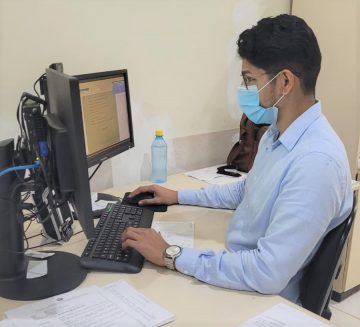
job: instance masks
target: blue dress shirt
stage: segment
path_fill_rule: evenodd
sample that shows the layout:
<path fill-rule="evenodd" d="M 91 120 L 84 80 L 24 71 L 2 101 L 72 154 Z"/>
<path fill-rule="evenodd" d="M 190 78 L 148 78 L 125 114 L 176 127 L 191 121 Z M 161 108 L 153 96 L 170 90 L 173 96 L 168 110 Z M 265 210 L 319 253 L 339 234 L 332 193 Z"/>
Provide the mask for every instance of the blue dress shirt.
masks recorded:
<path fill-rule="evenodd" d="M 266 294 L 279 294 L 294 302 L 299 302 L 299 282 L 303 273 L 303 269 L 313 256 L 326 233 L 342 222 L 350 213 L 352 205 L 352 194 L 350 170 L 344 146 L 321 111 L 321 105 L 318 101 L 293 122 L 280 137 L 276 125 L 271 125 L 261 140 L 253 167 L 244 181 L 222 186 L 212 186 L 196 190 L 179 191 L 178 198 L 180 204 L 197 205 L 209 207 L 236 209 L 228 229 L 226 250 L 216 252 L 209 250 L 185 248 L 176 261 L 177 270 L 207 283 L 226 288 L 259 292 Z"/>

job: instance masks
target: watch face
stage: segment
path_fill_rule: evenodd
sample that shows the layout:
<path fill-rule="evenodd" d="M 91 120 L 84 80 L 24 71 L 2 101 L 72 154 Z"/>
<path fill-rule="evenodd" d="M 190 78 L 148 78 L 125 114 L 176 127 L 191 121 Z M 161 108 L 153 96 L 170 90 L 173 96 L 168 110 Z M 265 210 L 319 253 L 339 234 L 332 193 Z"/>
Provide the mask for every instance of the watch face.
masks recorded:
<path fill-rule="evenodd" d="M 175 256 L 181 252 L 181 248 L 179 246 L 173 245 L 171 246 L 170 246 L 166 249 L 166 253 L 167 255 L 172 257 Z"/>

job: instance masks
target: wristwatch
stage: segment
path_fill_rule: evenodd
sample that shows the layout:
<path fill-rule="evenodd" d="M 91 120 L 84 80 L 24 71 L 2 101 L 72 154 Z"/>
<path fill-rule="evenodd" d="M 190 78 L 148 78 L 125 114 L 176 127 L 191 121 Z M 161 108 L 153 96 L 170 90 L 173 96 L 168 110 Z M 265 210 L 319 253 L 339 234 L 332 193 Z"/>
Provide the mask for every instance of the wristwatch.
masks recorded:
<path fill-rule="evenodd" d="M 177 257 L 181 255 L 182 251 L 182 249 L 180 246 L 174 245 L 170 245 L 170 246 L 166 248 L 163 254 L 165 263 L 165 265 L 168 269 L 175 270 L 176 270 L 175 265 L 175 261 Z"/>

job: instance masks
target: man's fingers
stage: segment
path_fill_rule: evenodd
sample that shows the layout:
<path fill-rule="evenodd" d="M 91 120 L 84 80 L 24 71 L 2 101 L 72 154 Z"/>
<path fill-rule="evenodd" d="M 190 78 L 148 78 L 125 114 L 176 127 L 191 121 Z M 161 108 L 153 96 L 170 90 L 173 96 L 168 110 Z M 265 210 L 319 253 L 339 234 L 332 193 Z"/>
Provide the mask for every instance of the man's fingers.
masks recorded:
<path fill-rule="evenodd" d="M 160 203 L 159 199 L 155 197 L 155 198 L 150 199 L 146 199 L 139 201 L 139 203 L 138 204 L 142 206 L 147 205 L 156 205 L 160 204 Z"/>
<path fill-rule="evenodd" d="M 133 249 L 138 250 L 137 246 L 138 244 L 138 242 L 134 240 L 130 239 L 126 239 L 126 240 L 122 242 L 122 248 L 124 248 L 125 249 L 130 247 L 131 248 L 135 248 Z"/>
<path fill-rule="evenodd" d="M 140 238 L 142 232 L 140 228 L 137 228 L 129 227 L 122 233 L 121 237 L 122 241 L 125 241 L 127 239 L 131 239 L 136 240 Z"/>
<path fill-rule="evenodd" d="M 130 194 L 127 196 L 131 198 L 141 193 L 149 192 L 154 193 L 153 188 L 152 190 L 152 185 L 147 185 L 149 186 L 143 186 L 139 187 L 130 193 Z"/>

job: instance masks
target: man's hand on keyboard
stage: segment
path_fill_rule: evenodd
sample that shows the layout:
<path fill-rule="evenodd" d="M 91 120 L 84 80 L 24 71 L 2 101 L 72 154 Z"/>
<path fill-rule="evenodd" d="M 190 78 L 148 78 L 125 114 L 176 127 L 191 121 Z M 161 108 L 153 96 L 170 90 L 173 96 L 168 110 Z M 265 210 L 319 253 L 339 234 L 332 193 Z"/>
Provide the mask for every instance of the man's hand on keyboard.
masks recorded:
<path fill-rule="evenodd" d="M 137 228 L 129 227 L 122 235 L 122 247 L 125 248 L 129 247 L 133 248 L 139 252 L 149 261 L 157 265 L 161 266 L 165 266 L 163 255 L 164 251 L 169 245 L 162 237 L 160 233 L 156 232 L 154 229 L 146 228 Z"/>
<path fill-rule="evenodd" d="M 147 193 L 145 192 L 153 193 L 154 197 L 150 199 L 144 199 L 142 200 L 137 204 L 142 205 L 157 205 L 164 204 L 168 205 L 177 204 L 178 202 L 178 192 L 158 185 L 146 185 L 148 186 L 143 186 L 139 187 L 133 191 L 127 197 L 131 198 L 142 193 Z"/>

